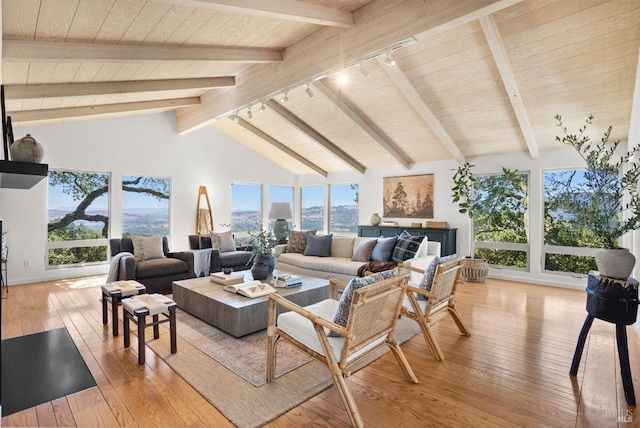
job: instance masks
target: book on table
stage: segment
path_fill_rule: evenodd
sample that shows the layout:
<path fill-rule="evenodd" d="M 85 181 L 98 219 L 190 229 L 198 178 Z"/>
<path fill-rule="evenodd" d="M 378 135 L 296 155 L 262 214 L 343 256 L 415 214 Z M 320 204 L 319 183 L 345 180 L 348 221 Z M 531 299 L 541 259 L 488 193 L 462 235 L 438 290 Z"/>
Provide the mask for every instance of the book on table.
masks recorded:
<path fill-rule="evenodd" d="M 251 281 L 239 283 L 240 284 L 234 284 L 226 285 L 223 289 L 227 291 L 245 296 L 250 298 L 254 298 L 263 296 L 277 292 L 274 288 L 269 285 L 256 280 Z"/>
<path fill-rule="evenodd" d="M 244 281 L 245 272 L 239 271 L 241 272 L 233 272 L 229 274 L 225 274 L 221 272 L 210 273 L 210 280 L 213 282 L 224 285 L 227 285 L 243 283 Z"/>
<path fill-rule="evenodd" d="M 287 274 L 282 274 L 274 276 L 271 282 L 274 287 L 284 288 L 300 286 L 302 285 L 302 281 L 301 277 L 297 275 Z"/>

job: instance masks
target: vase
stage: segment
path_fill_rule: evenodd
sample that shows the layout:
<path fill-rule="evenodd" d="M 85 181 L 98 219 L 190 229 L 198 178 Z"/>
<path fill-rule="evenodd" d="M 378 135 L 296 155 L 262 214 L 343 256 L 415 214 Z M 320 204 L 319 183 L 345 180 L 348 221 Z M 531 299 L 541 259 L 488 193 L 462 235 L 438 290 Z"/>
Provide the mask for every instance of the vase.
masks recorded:
<path fill-rule="evenodd" d="M 39 144 L 29 133 L 26 136 L 13 142 L 10 147 L 12 160 L 15 161 L 40 163 L 44 156 L 44 150 L 41 144 Z"/>
<path fill-rule="evenodd" d="M 275 264 L 275 260 L 273 257 L 262 255 L 256 255 L 251 270 L 252 275 L 255 280 L 263 280 L 272 274 Z"/>
<path fill-rule="evenodd" d="M 595 261 L 600 274 L 611 278 L 622 279 L 627 279 L 631 274 L 635 265 L 636 258 L 627 248 L 617 248 L 615 249 L 601 249 L 596 252 L 595 257 Z"/>
<path fill-rule="evenodd" d="M 381 221 L 381 217 L 377 214 L 379 213 L 372 213 L 374 214 L 370 217 L 370 221 L 371 225 L 375 226 L 379 225 Z"/>

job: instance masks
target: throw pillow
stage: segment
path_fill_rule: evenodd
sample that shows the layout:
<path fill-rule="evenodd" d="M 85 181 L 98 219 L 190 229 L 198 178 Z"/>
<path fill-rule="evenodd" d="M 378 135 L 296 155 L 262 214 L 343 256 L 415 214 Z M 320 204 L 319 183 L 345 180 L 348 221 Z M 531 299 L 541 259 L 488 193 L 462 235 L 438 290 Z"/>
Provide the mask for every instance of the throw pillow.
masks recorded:
<path fill-rule="evenodd" d="M 352 259 L 352 261 L 356 261 L 367 262 L 370 260 L 373 250 L 377 243 L 377 239 L 363 239 L 358 246 L 354 252 Z"/>
<path fill-rule="evenodd" d="M 412 258 L 416 255 L 418 248 L 419 250 L 420 245 L 424 239 L 424 236 L 413 236 L 408 232 L 405 229 L 399 236 L 395 247 L 394 248 L 391 260 L 394 262 L 399 263 Z"/>
<path fill-rule="evenodd" d="M 298 253 L 302 254 L 305 250 L 307 242 L 307 235 L 316 235 L 316 230 L 310 230 L 308 231 L 290 231 L 288 243 L 286 247 L 285 252 L 290 253 Z"/>
<path fill-rule="evenodd" d="M 457 257 L 453 254 L 445 257 L 436 256 L 432 261 L 425 271 L 425 273 L 418 287 L 419 288 L 428 291 L 430 291 L 432 287 L 436 269 L 438 265 L 442 264 L 448 261 L 453 260 Z M 417 300 L 424 300 L 428 301 L 429 298 L 419 294 L 417 294 Z"/>
<path fill-rule="evenodd" d="M 383 237 L 378 238 L 371 255 L 371 260 L 376 261 L 381 261 L 386 262 L 390 261 L 392 253 L 397 241 L 397 236 L 387 238 Z"/>
<path fill-rule="evenodd" d="M 332 234 L 319 236 L 309 234 L 307 237 L 307 243 L 303 254 L 306 256 L 310 256 L 329 257 L 331 250 Z"/>
<path fill-rule="evenodd" d="M 163 247 L 163 243 L 162 236 L 153 236 L 149 237 L 137 236 L 132 236 L 131 238 L 133 245 L 135 259 L 141 261 L 160 258 L 165 258 Z"/>
<path fill-rule="evenodd" d="M 231 231 L 224 232 L 211 232 L 211 241 L 213 249 L 217 249 L 221 252 L 228 252 L 236 250 L 234 239 Z"/>
<path fill-rule="evenodd" d="M 199 249 L 203 249 L 212 248 L 212 244 L 211 235 L 209 234 L 200 234 L 199 237 Z"/>
<path fill-rule="evenodd" d="M 353 299 L 354 292 L 359 289 L 395 276 L 397 271 L 396 269 L 375 273 L 371 275 L 363 277 L 355 277 L 350 280 L 343 292 L 333 317 L 332 321 L 346 328 L 350 310 Z M 330 330 L 327 336 L 334 337 L 341 337 L 338 333 Z"/>

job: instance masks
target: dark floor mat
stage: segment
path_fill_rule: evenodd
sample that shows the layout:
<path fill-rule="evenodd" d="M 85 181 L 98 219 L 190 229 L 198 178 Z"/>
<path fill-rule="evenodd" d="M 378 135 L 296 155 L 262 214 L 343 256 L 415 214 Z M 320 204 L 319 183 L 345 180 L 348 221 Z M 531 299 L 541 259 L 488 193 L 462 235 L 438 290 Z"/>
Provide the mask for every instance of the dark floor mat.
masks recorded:
<path fill-rule="evenodd" d="M 95 386 L 95 381 L 66 328 L 62 328 L 40 333 L 9 339 L 2 341 L 1 366 L 1 392 L 2 416 L 6 416 L 74 393 Z"/>

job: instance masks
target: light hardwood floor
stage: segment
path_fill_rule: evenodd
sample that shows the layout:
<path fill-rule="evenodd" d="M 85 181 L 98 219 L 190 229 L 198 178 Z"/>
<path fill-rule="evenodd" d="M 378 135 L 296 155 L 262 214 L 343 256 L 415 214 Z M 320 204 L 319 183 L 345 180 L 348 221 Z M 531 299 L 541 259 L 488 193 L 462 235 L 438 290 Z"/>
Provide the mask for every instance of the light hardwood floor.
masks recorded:
<path fill-rule="evenodd" d="M 595 320 L 589 336 L 577 378 L 568 375 L 578 335 L 585 317 L 585 292 L 488 279 L 484 284 L 461 283 L 458 294 L 458 306 L 473 334 L 469 337 L 461 337 L 449 316 L 436 324 L 434 331 L 446 357 L 444 362 L 435 362 L 420 335 L 401 345 L 420 383 L 407 383 L 390 353 L 349 377 L 349 384 L 367 426 L 439 427 L 446 426 L 462 427 L 509 426 L 540 427 L 638 427 L 640 423 L 636 410 L 625 403 L 619 372 L 613 324 Z M 2 300 L 2 339 L 63 327 L 67 327 L 99 386 L 2 418 L 2 426 L 232 426 L 227 420 L 151 351 L 147 349 L 145 366 L 138 366 L 134 347 L 124 351 L 122 336 L 112 339 L 110 325 L 102 326 L 99 286 L 104 276 L 12 286 L 7 299 Z M 346 427 L 349 423 L 332 387 L 269 423 L 268 427 Z M 640 396 L 640 340 L 634 326 L 628 328 L 631 364 L 636 393 Z"/>

